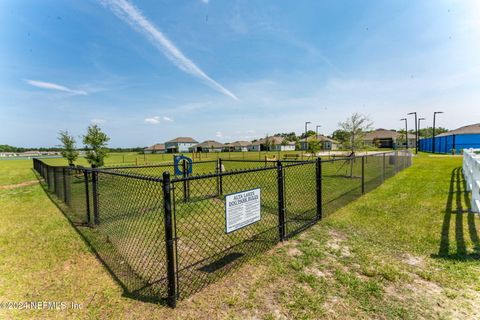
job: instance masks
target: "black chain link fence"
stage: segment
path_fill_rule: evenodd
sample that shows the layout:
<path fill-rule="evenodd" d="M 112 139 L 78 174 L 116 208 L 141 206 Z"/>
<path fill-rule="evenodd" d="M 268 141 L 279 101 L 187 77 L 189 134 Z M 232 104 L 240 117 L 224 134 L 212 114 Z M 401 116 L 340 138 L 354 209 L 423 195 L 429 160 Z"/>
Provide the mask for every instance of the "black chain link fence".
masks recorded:
<path fill-rule="evenodd" d="M 200 290 L 253 256 L 261 254 L 276 244 L 300 232 L 358 197 L 382 184 L 384 180 L 411 165 L 411 153 L 407 150 L 325 160 L 317 159 L 305 161 L 276 161 L 272 159 L 199 161 L 191 164 L 192 173 L 188 175 L 188 162 L 180 166 L 181 174 L 176 176 L 173 163 L 138 166 L 123 166 L 95 169 L 80 167 L 58 167 L 50 166 L 37 159 L 33 160 L 34 168 L 44 180 L 45 189 L 54 194 L 54 199 L 72 223 L 123 288 L 126 295 L 145 301 L 165 301 L 171 306 L 175 306 L 176 300 L 186 297 Z M 260 204 L 260 220 L 229 233 L 226 228 L 226 196 L 257 189 L 261 191 Z"/>

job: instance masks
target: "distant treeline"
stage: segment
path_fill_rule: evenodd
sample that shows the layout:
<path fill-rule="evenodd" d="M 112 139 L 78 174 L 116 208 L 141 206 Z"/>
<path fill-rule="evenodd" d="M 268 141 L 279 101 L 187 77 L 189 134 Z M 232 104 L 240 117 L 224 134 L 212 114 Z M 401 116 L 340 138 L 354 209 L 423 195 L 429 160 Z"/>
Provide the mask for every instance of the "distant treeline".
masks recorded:
<path fill-rule="evenodd" d="M 0 145 L 0 152 L 8 152 L 21 153 L 27 151 L 33 150 L 44 151 L 62 151 L 62 148 L 58 147 L 25 147 L 18 147 L 7 145 Z M 135 147 L 133 148 L 109 148 L 110 153 L 111 152 L 143 152 L 144 147 Z M 79 150 L 84 150 L 80 148 Z"/>

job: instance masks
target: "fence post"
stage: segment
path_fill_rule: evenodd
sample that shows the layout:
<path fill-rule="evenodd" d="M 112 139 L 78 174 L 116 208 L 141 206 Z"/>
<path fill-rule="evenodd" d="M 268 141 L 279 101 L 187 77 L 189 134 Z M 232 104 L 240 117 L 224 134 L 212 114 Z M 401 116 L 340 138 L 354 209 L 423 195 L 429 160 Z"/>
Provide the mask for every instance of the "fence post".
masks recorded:
<path fill-rule="evenodd" d="M 176 306 L 176 284 L 175 267 L 174 236 L 173 227 L 171 195 L 171 187 L 170 176 L 169 172 L 164 172 L 163 175 L 162 184 L 164 204 L 164 214 L 165 236 L 167 267 L 168 294 L 167 301 L 168 305 L 173 308 Z"/>
<path fill-rule="evenodd" d="M 383 159 L 382 174 L 382 182 L 386 181 L 385 180 L 386 174 L 386 155 L 387 154 L 383 153 Z"/>
<path fill-rule="evenodd" d="M 67 171 L 65 167 L 62 168 L 63 178 L 63 189 L 64 201 L 67 205 L 68 204 L 67 187 L 67 181 L 66 177 Z"/>
<path fill-rule="evenodd" d="M 85 189 L 86 203 L 86 208 L 87 222 L 89 226 L 91 222 L 90 211 L 90 207 L 89 182 L 88 172 L 87 170 L 83 170 L 84 176 Z"/>
<path fill-rule="evenodd" d="M 58 196 L 57 191 L 58 186 L 57 181 L 57 172 L 56 167 L 52 167 L 53 169 L 53 189 L 54 193 Z"/>
<path fill-rule="evenodd" d="M 46 181 L 48 186 L 49 192 L 50 190 L 50 180 L 49 167 L 45 165 L 46 177 Z"/>
<path fill-rule="evenodd" d="M 321 221 L 323 213 L 322 202 L 322 165 L 321 158 L 317 156 L 316 163 L 316 198 L 317 204 L 316 202 L 317 208 L 317 219 Z"/>
<path fill-rule="evenodd" d="M 220 157 L 217 162 L 217 171 L 218 177 L 217 175 L 217 180 L 218 196 L 222 196 L 223 194 L 223 178 L 221 174 L 222 172 L 222 160 Z"/>
<path fill-rule="evenodd" d="M 286 232 L 285 227 L 285 210 L 284 187 L 284 182 L 283 167 L 281 161 L 277 161 L 277 173 L 278 201 L 278 220 L 279 236 L 279 240 L 282 241 L 285 239 Z"/>
<path fill-rule="evenodd" d="M 185 179 L 183 181 L 183 188 L 184 198 L 184 202 L 187 203 L 189 199 L 189 181 Z M 187 163 L 184 159 L 182 162 L 183 175 L 182 173 L 184 179 L 188 177 Z"/>
<path fill-rule="evenodd" d="M 94 225 L 98 225 L 100 222 L 99 215 L 98 196 L 98 172 L 96 171 L 92 171 L 92 187 L 93 203 L 94 223 Z"/>
<path fill-rule="evenodd" d="M 398 156 L 398 151 L 395 151 L 394 158 L 394 162 L 395 166 L 394 164 L 395 170 L 395 174 L 398 173 L 398 161 L 399 163 L 398 159 L 399 161 Z"/>
<path fill-rule="evenodd" d="M 362 194 L 366 193 L 365 192 L 365 157 L 367 156 L 362 156 L 361 169 L 361 186 Z"/>

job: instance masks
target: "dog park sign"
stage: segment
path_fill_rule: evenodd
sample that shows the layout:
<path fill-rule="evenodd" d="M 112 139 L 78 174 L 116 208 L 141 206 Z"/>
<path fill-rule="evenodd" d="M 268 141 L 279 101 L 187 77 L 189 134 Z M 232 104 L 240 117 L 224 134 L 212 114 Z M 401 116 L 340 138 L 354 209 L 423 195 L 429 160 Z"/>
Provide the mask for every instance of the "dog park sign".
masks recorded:
<path fill-rule="evenodd" d="M 261 218 L 260 211 L 261 205 L 261 195 L 260 188 L 248 190 L 228 195 L 225 196 L 226 227 L 225 229 L 227 234 L 259 221 Z"/>

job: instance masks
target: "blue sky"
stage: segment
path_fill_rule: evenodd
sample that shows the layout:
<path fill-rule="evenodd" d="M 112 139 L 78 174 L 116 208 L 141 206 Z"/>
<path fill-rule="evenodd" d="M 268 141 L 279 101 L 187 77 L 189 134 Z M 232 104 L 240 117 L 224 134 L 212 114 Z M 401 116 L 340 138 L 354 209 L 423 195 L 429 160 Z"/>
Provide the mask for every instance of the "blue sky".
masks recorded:
<path fill-rule="evenodd" d="M 339 123 L 355 111 L 369 115 L 376 127 L 402 128 L 401 118 L 409 111 L 417 111 L 431 123 L 433 111 L 445 111 L 438 119 L 438 125 L 452 128 L 480 121 L 480 1 L 329 1 L 147 0 L 59 0 L 27 1 L 3 0 L 0 5 L 0 143 L 21 146 L 55 146 L 58 131 L 67 129 L 76 136 L 82 135 L 89 124 L 98 123 L 111 136 L 110 146 L 146 146 L 180 136 L 192 136 L 198 140 L 215 139 L 221 141 L 248 140 L 279 132 L 303 132 L 305 120 L 322 126 L 320 132 L 330 134 Z"/>

